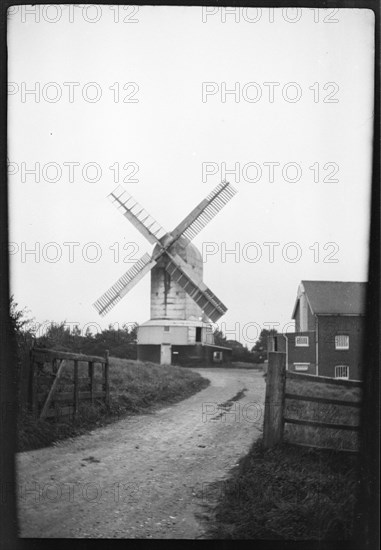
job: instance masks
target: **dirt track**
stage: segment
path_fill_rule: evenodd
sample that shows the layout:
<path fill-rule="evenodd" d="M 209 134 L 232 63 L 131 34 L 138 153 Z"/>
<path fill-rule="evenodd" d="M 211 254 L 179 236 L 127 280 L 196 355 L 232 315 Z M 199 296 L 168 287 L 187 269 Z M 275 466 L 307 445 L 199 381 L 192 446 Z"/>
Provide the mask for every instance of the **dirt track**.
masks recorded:
<path fill-rule="evenodd" d="M 90 433 L 45 449 L 18 454 L 19 525 L 21 537 L 138 538 L 180 538 L 187 539 L 204 538 L 205 522 L 198 519 L 205 511 L 205 504 L 210 509 L 213 505 L 211 492 L 207 490 L 209 483 L 225 479 L 240 457 L 245 454 L 262 429 L 262 406 L 264 399 L 265 383 L 261 372 L 244 369 L 195 369 L 211 381 L 210 386 L 186 400 L 153 413 L 129 417 Z"/>

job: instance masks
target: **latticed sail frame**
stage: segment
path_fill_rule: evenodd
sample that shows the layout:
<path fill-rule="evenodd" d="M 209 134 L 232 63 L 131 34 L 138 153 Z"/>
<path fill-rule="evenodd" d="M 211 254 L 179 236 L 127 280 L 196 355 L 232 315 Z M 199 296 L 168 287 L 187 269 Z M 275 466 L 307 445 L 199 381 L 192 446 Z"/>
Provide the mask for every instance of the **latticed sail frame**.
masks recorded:
<path fill-rule="evenodd" d="M 202 201 L 189 214 L 173 231 L 167 233 L 162 227 L 122 186 L 118 186 L 108 197 L 114 205 L 147 239 L 150 243 L 159 245 L 159 250 L 152 258 L 147 252 L 95 302 L 94 306 L 100 315 L 104 316 L 120 301 L 122 297 L 134 287 L 156 264 L 160 257 L 166 256 L 166 270 L 171 276 L 187 293 L 214 323 L 227 311 L 226 307 L 202 281 L 196 280 L 184 261 L 178 254 L 171 254 L 172 246 L 180 237 L 189 243 L 217 214 L 235 194 L 236 190 L 227 182 L 222 182 Z"/>

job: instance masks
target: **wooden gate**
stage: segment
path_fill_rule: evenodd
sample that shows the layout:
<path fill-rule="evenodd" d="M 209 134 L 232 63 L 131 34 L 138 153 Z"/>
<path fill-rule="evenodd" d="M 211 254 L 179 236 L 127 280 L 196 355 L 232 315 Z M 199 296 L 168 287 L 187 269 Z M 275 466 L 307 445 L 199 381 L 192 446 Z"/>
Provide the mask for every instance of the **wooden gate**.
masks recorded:
<path fill-rule="evenodd" d="M 109 367 L 109 355 L 107 350 L 105 357 L 93 356 L 58 351 L 52 349 L 32 348 L 30 352 L 30 368 L 28 405 L 33 415 L 37 418 L 48 418 L 52 417 L 57 420 L 63 417 L 71 417 L 75 420 L 78 414 L 80 400 L 87 400 L 94 404 L 95 400 L 101 399 L 108 407 L 110 400 Z M 98 363 L 101 368 L 101 378 L 95 377 L 95 369 Z M 80 370 L 86 373 L 85 379 L 79 376 Z M 65 381 L 70 390 L 64 385 Z"/>
<path fill-rule="evenodd" d="M 315 384 L 327 384 L 331 387 L 354 388 L 361 388 L 363 382 L 328 378 L 286 371 L 286 362 L 285 353 L 279 352 L 270 352 L 269 357 L 267 375 L 263 435 L 264 448 L 270 448 L 283 441 L 285 423 L 289 424 L 317 428 L 358 432 L 360 428 L 359 424 L 339 423 L 313 420 L 306 418 L 295 418 L 285 414 L 286 400 L 301 402 L 315 403 L 323 405 L 332 405 L 338 407 L 353 408 L 357 409 L 361 408 L 361 400 L 355 400 L 306 395 L 288 391 L 286 386 L 287 380 L 293 380 Z M 319 445 L 311 445 L 306 443 L 290 441 L 291 443 L 303 446 L 319 448 Z M 353 452 L 355 450 L 333 447 L 322 447 Z M 359 413 L 357 416 L 359 421 Z"/>

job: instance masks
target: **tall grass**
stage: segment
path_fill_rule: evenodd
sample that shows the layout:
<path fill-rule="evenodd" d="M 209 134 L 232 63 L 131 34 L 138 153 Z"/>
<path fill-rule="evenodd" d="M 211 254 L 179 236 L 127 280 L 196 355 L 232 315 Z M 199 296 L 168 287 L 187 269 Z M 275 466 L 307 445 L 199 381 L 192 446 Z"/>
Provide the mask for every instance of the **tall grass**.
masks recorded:
<path fill-rule="evenodd" d="M 210 382 L 197 373 L 184 368 L 115 358 L 111 358 L 109 370 L 110 378 L 110 406 L 108 410 L 102 400 L 96 400 L 93 406 L 89 401 L 81 401 L 77 418 L 75 423 L 68 417 L 56 419 L 49 419 L 41 420 L 33 418 L 26 410 L 21 410 L 18 419 L 18 445 L 19 451 L 23 451 L 46 446 L 55 441 L 78 435 L 96 427 L 116 420 L 130 414 L 151 410 L 157 406 L 174 403 L 186 398 L 206 387 Z M 63 371 L 58 390 L 69 392 L 73 391 L 73 364 L 68 362 Z M 88 391 L 88 368 L 87 363 L 79 362 L 78 368 L 79 380 L 79 391 Z M 94 377 L 95 391 L 100 390 L 103 383 L 101 365 L 94 365 Z M 47 383 L 38 390 L 46 397 L 51 386 Z"/>
<path fill-rule="evenodd" d="M 284 444 L 269 450 L 263 450 L 262 441 L 257 441 L 229 480 L 211 487 L 218 495 L 218 504 L 214 511 L 215 519 L 209 531 L 210 538 L 227 539 L 327 540 L 351 539 L 355 520 L 355 505 L 357 482 L 357 470 L 355 457 L 332 451 L 323 451 L 304 449 Z"/>
<path fill-rule="evenodd" d="M 287 424 L 285 426 L 284 443 L 268 450 L 264 449 L 261 440 L 257 441 L 227 481 L 211 484 L 210 490 L 216 494 L 218 503 L 214 510 L 214 522 L 209 531 L 210 538 L 227 539 L 269 539 L 292 540 L 349 540 L 353 536 L 358 479 L 357 455 L 340 452 L 340 449 L 356 449 L 358 444 L 356 432 Z M 360 409 L 344 406 L 316 403 L 286 399 L 284 415 L 290 418 L 345 424 L 358 425 Z M 353 401 L 361 401 L 361 389 L 357 387 L 352 388 L 313 381 L 288 378 L 286 382 L 286 393 Z M 299 447 L 288 443 L 298 443 L 335 449 L 325 450 Z"/>

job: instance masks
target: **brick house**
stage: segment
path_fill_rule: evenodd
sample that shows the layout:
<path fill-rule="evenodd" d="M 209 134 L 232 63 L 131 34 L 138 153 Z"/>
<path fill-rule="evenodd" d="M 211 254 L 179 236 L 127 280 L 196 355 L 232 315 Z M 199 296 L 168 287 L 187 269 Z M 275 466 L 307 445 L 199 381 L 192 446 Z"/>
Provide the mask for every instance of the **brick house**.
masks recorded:
<path fill-rule="evenodd" d="M 278 334 L 270 341 L 269 350 L 286 352 L 287 370 L 327 377 L 357 380 L 361 379 L 362 344 L 364 336 L 365 324 L 365 313 L 366 283 L 356 282 L 302 281 L 299 286 L 295 305 L 292 314 L 292 318 L 295 322 L 295 332 Z"/>

